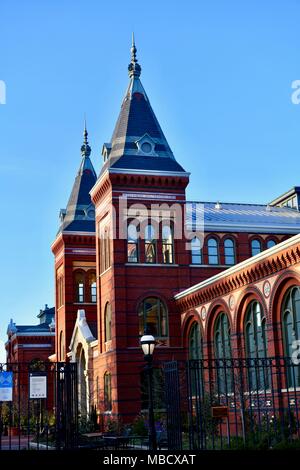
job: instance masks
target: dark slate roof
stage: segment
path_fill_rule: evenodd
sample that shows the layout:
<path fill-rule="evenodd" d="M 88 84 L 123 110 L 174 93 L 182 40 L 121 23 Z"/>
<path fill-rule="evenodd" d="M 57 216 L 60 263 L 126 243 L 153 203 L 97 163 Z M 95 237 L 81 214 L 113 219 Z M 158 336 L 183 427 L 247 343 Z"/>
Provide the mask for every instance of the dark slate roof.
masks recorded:
<path fill-rule="evenodd" d="M 17 333 L 26 333 L 43 332 L 50 332 L 49 325 L 50 324 L 40 324 L 36 325 L 16 325 Z"/>
<path fill-rule="evenodd" d="M 91 217 L 90 221 L 86 219 L 82 220 L 74 220 L 67 225 L 63 230 L 65 231 L 76 232 L 95 232 L 95 222 L 94 217 Z"/>
<path fill-rule="evenodd" d="M 137 62 L 135 45 L 133 44 L 131 51 L 132 53 L 131 62 L 128 67 L 130 79 L 129 85 L 126 91 L 124 99 L 122 103 L 120 113 L 110 143 L 104 145 L 104 154 L 105 162 L 100 174 L 101 176 L 107 168 L 134 170 L 185 172 L 181 165 L 177 164 L 171 149 L 156 117 L 152 108 L 148 97 L 140 80 L 141 67 Z M 144 145 L 144 143 L 148 144 L 148 151 Z M 150 143 L 151 150 L 149 150 Z"/>
<path fill-rule="evenodd" d="M 61 221 L 61 225 L 58 233 L 65 231 L 94 232 L 95 230 L 95 210 L 89 194 L 97 179 L 96 173 L 89 157 L 90 153 L 90 148 L 86 140 L 81 149 L 83 158 L 73 186 L 69 200 L 66 209 L 62 210 L 60 214 Z M 87 139 L 87 132 L 85 128 L 85 139 Z"/>
<path fill-rule="evenodd" d="M 185 171 L 181 165 L 177 161 L 173 159 L 162 157 L 156 157 L 124 155 L 111 164 L 111 168 L 141 170 L 167 171 L 174 172 L 183 172 Z"/>
<path fill-rule="evenodd" d="M 256 233 L 278 233 L 295 234 L 300 233 L 300 212 L 294 209 L 287 207 L 276 207 L 268 205 L 230 203 L 196 202 L 189 202 L 187 205 L 187 225 L 189 229 L 197 222 L 199 227 L 204 227 L 204 231 L 242 231 Z"/>
<path fill-rule="evenodd" d="M 21 333 L 19 334 L 26 333 L 32 333 L 34 336 L 34 333 L 49 333 L 54 331 L 54 327 L 55 307 L 50 308 L 46 305 L 44 310 L 40 310 L 40 312 L 37 317 L 40 319 L 40 323 L 36 325 L 16 325 L 11 318 L 11 320 L 7 330 L 7 334 Z"/>

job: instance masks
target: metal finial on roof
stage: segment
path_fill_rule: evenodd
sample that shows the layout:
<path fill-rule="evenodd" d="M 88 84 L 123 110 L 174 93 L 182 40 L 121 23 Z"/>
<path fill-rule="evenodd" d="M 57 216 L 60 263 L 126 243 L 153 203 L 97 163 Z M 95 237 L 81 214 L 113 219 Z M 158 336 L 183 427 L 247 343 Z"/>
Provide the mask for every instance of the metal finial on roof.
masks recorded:
<path fill-rule="evenodd" d="M 131 56 L 131 61 L 128 67 L 129 76 L 130 78 L 135 77 L 139 77 L 141 73 L 141 67 L 138 63 L 138 61 L 136 57 L 137 50 L 135 44 L 134 32 L 133 34 L 132 32 L 132 37 Z"/>
<path fill-rule="evenodd" d="M 88 143 L 88 134 L 86 124 L 86 117 L 84 120 L 84 130 L 83 135 L 84 139 L 83 144 L 81 147 L 81 153 L 83 157 L 89 157 L 91 153 L 91 149 Z"/>

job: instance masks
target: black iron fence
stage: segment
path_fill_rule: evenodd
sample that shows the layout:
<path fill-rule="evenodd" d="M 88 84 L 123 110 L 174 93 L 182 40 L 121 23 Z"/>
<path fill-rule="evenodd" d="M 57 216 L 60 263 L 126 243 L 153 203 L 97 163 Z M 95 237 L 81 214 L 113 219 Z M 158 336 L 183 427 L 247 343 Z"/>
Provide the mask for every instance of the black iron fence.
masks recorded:
<path fill-rule="evenodd" d="M 0 450 L 45 449 L 67 449 L 76 447 L 78 433 L 77 378 L 76 364 L 70 363 L 55 363 L 36 361 L 29 363 L 14 363 L 0 364 Z"/>
<path fill-rule="evenodd" d="M 167 406 L 168 438 L 170 448 L 174 448 L 174 444 L 180 449 L 223 449 L 300 447 L 300 367 L 292 362 L 290 358 L 277 357 L 255 359 L 191 360 L 186 363 L 171 362 L 164 365 Z"/>

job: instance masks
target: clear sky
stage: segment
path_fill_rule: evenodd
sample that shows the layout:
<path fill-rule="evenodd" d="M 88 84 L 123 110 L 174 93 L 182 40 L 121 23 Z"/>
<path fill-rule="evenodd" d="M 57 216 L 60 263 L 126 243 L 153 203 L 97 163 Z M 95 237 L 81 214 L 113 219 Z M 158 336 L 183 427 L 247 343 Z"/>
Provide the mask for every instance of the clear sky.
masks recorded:
<path fill-rule="evenodd" d="M 1 208 L 0 339 L 5 341 L 7 325 L 11 317 L 18 323 L 34 323 L 39 310 L 45 304 L 54 305 L 54 282 L 53 259 L 50 247 L 58 228 L 59 209 L 65 207 L 81 158 L 83 117 L 86 112 L 93 162 L 98 173 L 101 168 L 101 144 L 110 139 L 128 81 L 127 70 L 130 53 L 131 31 L 135 32 L 139 61 L 142 67 L 141 79 L 176 158 L 192 174 L 188 192 L 188 199 L 201 200 L 265 203 L 295 185 L 300 185 L 299 166 L 300 105 L 291 103 L 292 81 L 300 79 L 299 34 L 300 1 L 294 0 L 200 0 L 103 1 L 95 0 L 0 0 L 0 79 L 6 83 L 6 105 L 0 105 L 0 204 Z"/>

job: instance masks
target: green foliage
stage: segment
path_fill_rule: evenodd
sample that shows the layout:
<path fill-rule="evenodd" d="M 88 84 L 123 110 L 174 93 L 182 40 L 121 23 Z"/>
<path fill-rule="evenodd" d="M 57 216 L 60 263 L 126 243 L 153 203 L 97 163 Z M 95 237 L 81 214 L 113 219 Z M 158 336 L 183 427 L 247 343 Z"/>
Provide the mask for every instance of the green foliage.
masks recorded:
<path fill-rule="evenodd" d="M 234 450 L 240 449 L 255 450 L 282 449 L 295 449 L 300 448 L 300 440 L 295 438 L 297 430 L 297 422 L 294 412 L 286 410 L 282 415 L 273 415 L 263 414 L 259 419 L 257 414 L 252 414 L 247 411 L 244 412 L 245 432 L 245 440 L 240 436 L 232 436 L 231 438 L 230 445 L 226 444 L 224 448 Z"/>
<path fill-rule="evenodd" d="M 297 439 L 290 441 L 283 439 L 285 440 L 280 441 L 279 443 L 275 444 L 273 448 L 276 450 L 300 450 L 300 439 Z"/>
<path fill-rule="evenodd" d="M 108 434 L 115 435 L 120 435 L 122 434 L 124 430 L 124 426 L 121 418 L 116 416 L 115 416 L 108 415 L 104 417 L 104 432 Z"/>
<path fill-rule="evenodd" d="M 145 436 L 145 438 L 148 434 L 148 429 L 146 425 L 146 417 L 141 414 L 139 414 L 135 419 L 132 424 L 131 428 L 134 435 L 143 436 Z"/>

